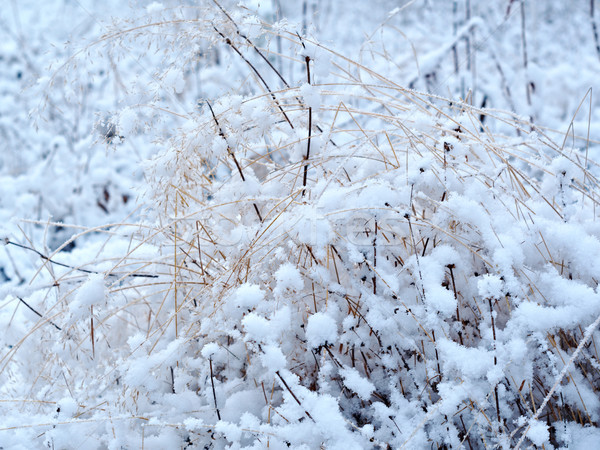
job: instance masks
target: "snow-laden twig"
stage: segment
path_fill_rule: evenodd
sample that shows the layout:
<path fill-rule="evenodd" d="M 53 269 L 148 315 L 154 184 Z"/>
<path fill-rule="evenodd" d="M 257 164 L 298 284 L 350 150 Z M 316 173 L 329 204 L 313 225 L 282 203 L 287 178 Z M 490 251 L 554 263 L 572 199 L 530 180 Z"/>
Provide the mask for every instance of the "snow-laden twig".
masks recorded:
<path fill-rule="evenodd" d="M 594 322 L 587 327 L 582 339 L 574 352 L 557 377 L 549 392 L 545 397 L 541 405 L 537 408 L 536 412 L 527 422 L 527 428 L 525 429 L 515 447 L 515 450 L 520 448 L 527 436 L 527 434 L 533 423 L 538 419 L 553 396 L 556 389 L 560 386 L 562 381 L 567 375 L 570 368 L 579 356 L 582 350 L 587 344 L 592 337 L 593 333 L 600 324 L 600 316 L 598 316 Z M 511 436 L 517 433 L 522 427 L 520 427 L 511 433 Z"/>

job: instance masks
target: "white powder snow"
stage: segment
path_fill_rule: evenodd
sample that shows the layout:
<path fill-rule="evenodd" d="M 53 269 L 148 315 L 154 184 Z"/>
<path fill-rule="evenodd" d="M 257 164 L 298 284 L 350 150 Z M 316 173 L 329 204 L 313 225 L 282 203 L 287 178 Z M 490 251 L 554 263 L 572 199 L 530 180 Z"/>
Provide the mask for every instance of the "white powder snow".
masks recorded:
<path fill-rule="evenodd" d="M 585 331 L 600 313 L 600 255 L 599 182 L 600 103 L 588 88 L 597 86 L 600 67 L 592 25 L 600 20 L 578 2 L 476 2 L 437 0 L 409 3 L 388 13 L 398 2 L 272 1 L 220 2 L 227 15 L 213 2 L 18 0 L 0 12 L 0 237 L 9 239 L 0 249 L 0 382 L 2 446 L 44 448 L 283 448 L 314 449 L 512 447 L 559 374 L 568 373 L 524 441 L 528 446 L 596 449 L 600 411 L 596 329 L 587 345 L 579 347 Z M 313 108 L 311 150 L 307 159 L 308 106 Z M 503 22 L 502 31 L 487 37 L 486 26 Z M 592 424 L 579 425 L 579 412 L 589 414 Z M 98 21 L 81 21 L 81 7 Z"/>
<path fill-rule="evenodd" d="M 313 108 L 313 112 L 317 111 L 320 106 L 321 102 L 319 89 L 316 87 L 307 83 L 305 83 L 300 86 L 300 92 L 305 102 L 308 107 Z"/>
<path fill-rule="evenodd" d="M 302 277 L 298 269 L 293 265 L 289 263 L 286 263 L 279 268 L 275 273 L 275 278 L 277 283 L 276 288 L 277 292 L 282 293 L 286 291 L 299 291 L 304 287 L 304 282 Z"/>
<path fill-rule="evenodd" d="M 319 312 L 312 315 L 308 318 L 308 323 L 306 327 L 306 336 L 308 343 L 311 348 L 316 348 L 327 343 L 332 344 L 336 342 L 337 338 L 337 325 L 334 319 L 326 313 Z"/>
<path fill-rule="evenodd" d="M 131 108 L 127 108 L 122 111 L 119 115 L 118 124 L 118 129 L 124 136 L 128 136 L 135 132 L 137 125 L 137 115 L 135 111 Z"/>
<path fill-rule="evenodd" d="M 154 1 L 155 2 L 150 3 L 146 8 L 146 12 L 149 14 L 150 14 L 161 11 L 164 7 L 162 3 Z"/>
<path fill-rule="evenodd" d="M 541 446 L 549 441 L 549 436 L 548 425 L 538 420 L 532 422 L 530 422 L 529 429 L 527 433 L 527 437 L 537 446 Z"/>
<path fill-rule="evenodd" d="M 344 381 L 344 385 L 353 391 L 358 394 L 361 399 L 366 401 L 370 399 L 371 395 L 375 390 L 375 386 L 366 378 L 359 373 L 355 368 L 347 367 L 339 370 Z"/>
<path fill-rule="evenodd" d="M 97 305 L 105 304 L 106 299 L 104 277 L 100 274 L 90 274 L 87 280 L 76 293 L 75 297 L 69 304 L 69 311 L 71 314 L 71 320 L 75 321 L 85 317 L 89 317 L 90 313 L 90 307 Z"/>

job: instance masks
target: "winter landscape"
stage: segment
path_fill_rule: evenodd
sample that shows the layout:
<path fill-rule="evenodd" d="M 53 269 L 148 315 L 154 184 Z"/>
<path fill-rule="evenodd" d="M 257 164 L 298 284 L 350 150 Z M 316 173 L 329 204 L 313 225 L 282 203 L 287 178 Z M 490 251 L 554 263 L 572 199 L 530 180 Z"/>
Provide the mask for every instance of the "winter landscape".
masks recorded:
<path fill-rule="evenodd" d="M 0 17 L 0 449 L 485 449 L 490 448 L 591 449 L 600 447 L 600 104 L 597 91 L 600 68 L 600 3 L 593 0 L 353 0 L 166 0 L 162 2 L 109 0 L 3 0 Z"/>

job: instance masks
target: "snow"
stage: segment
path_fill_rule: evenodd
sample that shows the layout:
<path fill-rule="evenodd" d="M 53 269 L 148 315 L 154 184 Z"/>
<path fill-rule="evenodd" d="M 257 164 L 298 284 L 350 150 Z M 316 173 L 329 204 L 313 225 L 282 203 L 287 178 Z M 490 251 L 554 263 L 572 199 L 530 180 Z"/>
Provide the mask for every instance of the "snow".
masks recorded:
<path fill-rule="evenodd" d="M 279 347 L 272 345 L 268 345 L 263 348 L 263 353 L 261 356 L 261 361 L 263 365 L 269 372 L 273 374 L 285 368 L 286 366 L 286 358 L 285 356 Z"/>
<path fill-rule="evenodd" d="M 370 382 L 359 374 L 359 372 L 355 369 L 350 367 L 340 370 L 340 374 L 344 380 L 345 385 L 350 389 L 358 394 L 359 397 L 363 400 L 369 400 L 372 394 L 375 390 L 375 386 Z"/>
<path fill-rule="evenodd" d="M 163 87 L 172 89 L 175 93 L 180 94 L 182 93 L 185 87 L 185 80 L 181 71 L 175 68 L 171 68 L 163 75 Z"/>
<path fill-rule="evenodd" d="M 76 292 L 75 297 L 69 304 L 69 311 L 71 314 L 73 321 L 90 315 L 90 308 L 96 305 L 101 305 L 106 301 L 104 277 L 100 274 L 91 274 L 88 278 L 88 280 L 82 284 L 80 289 Z"/>
<path fill-rule="evenodd" d="M 504 294 L 504 284 L 501 278 L 495 275 L 485 274 L 477 284 L 478 288 L 479 295 L 484 298 L 490 298 L 494 299 L 502 297 Z"/>
<path fill-rule="evenodd" d="M 125 135 L 131 135 L 136 130 L 137 124 L 137 115 L 133 109 L 129 108 L 124 110 L 119 114 L 118 127 L 119 131 Z"/>
<path fill-rule="evenodd" d="M 548 442 L 549 436 L 548 426 L 540 421 L 535 421 L 530 424 L 530 427 L 527 434 L 529 438 L 535 445 L 540 446 Z"/>
<path fill-rule="evenodd" d="M 600 316 L 599 123 L 600 100 L 595 96 L 600 62 L 592 27 L 600 18 L 580 2 L 422 2 L 248 1 L 77 2 L 21 0 L 0 11 L 0 367 L 0 443 L 11 448 L 206 448 L 594 448 L 599 438 L 598 320 Z"/>
<path fill-rule="evenodd" d="M 289 263 L 288 263 L 281 266 L 275 273 L 276 284 L 276 288 L 277 292 L 283 293 L 287 291 L 299 291 L 303 288 L 304 284 L 303 278 L 296 267 Z"/>
<path fill-rule="evenodd" d="M 326 313 L 320 312 L 310 315 L 306 328 L 306 336 L 308 343 L 311 348 L 316 348 L 323 345 L 335 343 L 337 340 L 337 325 L 335 319 Z"/>
<path fill-rule="evenodd" d="M 148 14 L 150 14 L 161 11 L 164 7 L 162 3 L 158 2 L 153 2 L 146 6 L 146 10 Z"/>
<path fill-rule="evenodd" d="M 86 282 L 82 284 L 80 289 L 77 291 L 74 302 L 69 306 L 73 307 L 90 306 L 103 302 L 105 299 L 105 292 L 104 277 L 100 274 L 91 274 Z"/>
<path fill-rule="evenodd" d="M 224 421 L 232 423 L 239 423 L 249 421 L 249 416 L 260 417 L 261 415 L 261 411 L 264 405 L 264 398 L 261 393 L 254 390 L 245 390 L 234 393 L 228 397 L 222 409 L 222 417 Z"/>
<path fill-rule="evenodd" d="M 302 96 L 306 105 L 314 111 L 318 110 L 321 104 L 320 94 L 317 88 L 305 82 L 300 88 L 300 93 Z"/>
<path fill-rule="evenodd" d="M 239 308 L 250 309 L 258 306 L 265 296 L 264 291 L 257 285 L 245 283 L 238 288 L 235 294 L 234 304 Z"/>
<path fill-rule="evenodd" d="M 578 450 L 584 450 L 592 448 L 596 445 L 600 437 L 600 433 L 597 428 L 587 426 L 585 427 L 575 423 L 568 423 L 557 430 L 563 442 L 570 448 Z"/>
<path fill-rule="evenodd" d="M 75 400 L 71 398 L 64 398 L 57 403 L 57 412 L 60 408 L 59 416 L 63 418 L 69 418 L 74 417 L 78 409 L 78 406 Z"/>

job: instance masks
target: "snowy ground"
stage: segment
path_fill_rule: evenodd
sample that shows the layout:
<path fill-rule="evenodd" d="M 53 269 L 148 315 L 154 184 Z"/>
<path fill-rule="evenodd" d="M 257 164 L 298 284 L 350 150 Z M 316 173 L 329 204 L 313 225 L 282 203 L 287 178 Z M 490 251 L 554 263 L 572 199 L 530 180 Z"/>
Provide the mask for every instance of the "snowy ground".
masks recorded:
<path fill-rule="evenodd" d="M 600 336 L 598 185 L 600 102 L 594 93 L 600 68 L 599 23 L 593 1 L 437 0 L 398 1 L 275 0 L 130 2 L 7 0 L 0 13 L 0 234 L 5 243 L 0 254 L 0 448 L 593 448 L 600 439 L 600 359 L 595 338 Z"/>

